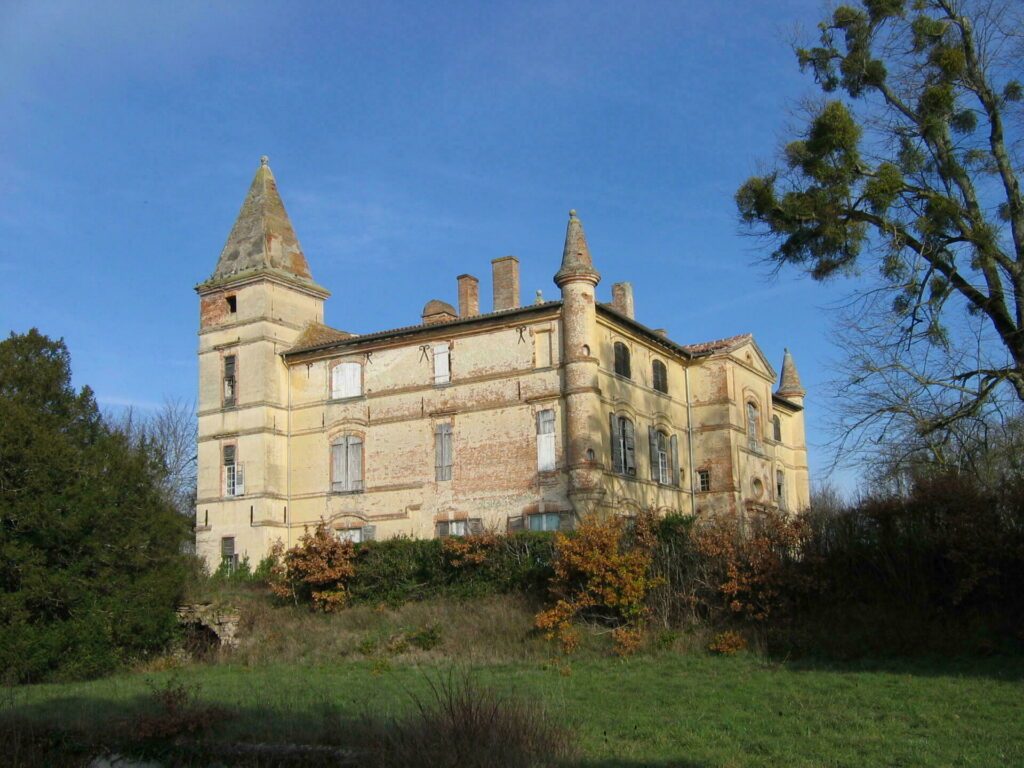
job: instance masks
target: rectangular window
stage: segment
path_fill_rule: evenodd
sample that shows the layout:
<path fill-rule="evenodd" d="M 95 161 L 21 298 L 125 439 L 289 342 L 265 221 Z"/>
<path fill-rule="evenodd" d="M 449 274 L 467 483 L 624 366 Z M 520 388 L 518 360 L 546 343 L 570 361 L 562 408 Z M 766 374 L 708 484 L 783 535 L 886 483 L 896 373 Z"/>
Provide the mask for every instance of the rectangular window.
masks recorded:
<path fill-rule="evenodd" d="M 550 512 L 546 513 L 534 514 L 528 516 L 529 530 L 534 531 L 558 531 L 560 528 L 561 518 L 561 514 L 557 512 Z"/>
<path fill-rule="evenodd" d="M 710 491 L 710 471 L 706 469 L 698 470 L 699 488 L 700 492 L 706 492 Z"/>
<path fill-rule="evenodd" d="M 337 439 L 331 446 L 332 476 L 332 491 L 337 492 L 357 492 L 363 490 L 363 442 L 358 436 L 344 436 Z"/>
<path fill-rule="evenodd" d="M 450 481 L 452 477 L 453 457 L 453 447 L 452 426 L 448 423 L 441 423 L 435 427 L 435 481 Z"/>
<path fill-rule="evenodd" d="M 555 413 L 553 409 L 541 410 L 537 415 L 537 445 L 538 471 L 555 471 Z"/>
<path fill-rule="evenodd" d="M 223 407 L 230 407 L 236 405 L 236 358 L 233 354 L 223 357 Z"/>
<path fill-rule="evenodd" d="M 634 429 L 632 421 L 625 417 L 619 417 L 611 412 L 610 419 L 612 450 L 612 466 L 615 473 L 632 477 L 636 477 L 635 452 L 635 440 Z"/>
<path fill-rule="evenodd" d="M 446 537 L 459 537 L 466 536 L 469 532 L 469 525 L 467 520 L 455 520 L 451 521 L 444 521 L 436 523 L 435 530 L 437 537 L 441 538 Z"/>
<path fill-rule="evenodd" d="M 224 482 L 225 491 L 224 492 L 226 496 L 239 496 L 244 495 L 245 491 L 244 484 L 244 473 L 242 465 L 237 462 L 236 446 L 232 445 L 224 445 L 223 450 Z"/>
<path fill-rule="evenodd" d="M 228 308 L 228 312 L 231 314 L 237 313 L 237 300 L 236 296 L 232 295 L 226 297 L 226 300 Z"/>
<path fill-rule="evenodd" d="M 331 397 L 336 399 L 355 397 L 362 395 L 362 365 L 354 362 L 346 362 L 335 365 L 331 370 Z"/>
<path fill-rule="evenodd" d="M 445 384 L 449 383 L 451 378 L 450 367 L 450 354 L 449 347 L 447 343 L 433 345 L 433 357 L 434 379 L 434 384 Z"/>
<path fill-rule="evenodd" d="M 667 435 L 653 427 L 649 427 L 649 443 L 651 463 L 651 478 L 656 482 L 666 485 L 672 483 L 672 476 L 670 468 L 669 439 Z"/>
<path fill-rule="evenodd" d="M 221 540 L 221 555 L 223 567 L 227 568 L 230 572 L 234 571 L 238 564 L 238 556 L 235 550 L 235 541 L 234 537 L 223 537 Z"/>
<path fill-rule="evenodd" d="M 361 543 L 363 539 L 362 535 L 363 531 L 362 528 L 351 528 L 337 531 L 337 536 L 340 541 L 344 542 Z"/>

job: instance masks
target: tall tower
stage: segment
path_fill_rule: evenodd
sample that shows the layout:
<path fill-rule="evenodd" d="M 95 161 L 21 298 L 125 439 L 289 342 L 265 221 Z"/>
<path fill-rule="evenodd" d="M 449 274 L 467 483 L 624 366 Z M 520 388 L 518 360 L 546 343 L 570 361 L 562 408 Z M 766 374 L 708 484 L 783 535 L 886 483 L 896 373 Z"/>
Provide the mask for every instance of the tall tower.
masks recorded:
<path fill-rule="evenodd" d="M 562 345 L 564 360 L 562 387 L 566 413 L 567 463 L 569 474 L 569 499 L 577 515 L 582 516 L 595 512 L 605 493 L 603 485 L 602 442 L 603 427 L 598 384 L 599 362 L 596 356 L 598 340 L 595 294 L 600 275 L 594 267 L 581 223 L 573 209 L 568 222 L 561 266 L 554 279 L 562 294 Z"/>
<path fill-rule="evenodd" d="M 804 400 L 806 392 L 801 383 L 792 355 L 789 350 L 785 349 L 777 395 L 799 406 L 800 410 L 793 415 L 791 440 L 793 461 L 796 475 L 795 482 L 796 495 L 795 504 L 796 509 L 803 509 L 810 505 L 809 490 L 809 471 L 805 427 Z"/>
<path fill-rule="evenodd" d="M 307 324 L 322 321 L 327 291 L 315 283 L 279 194 L 267 158 L 263 158 L 211 277 L 195 287 L 200 299 L 198 431 L 197 552 L 213 570 L 225 559 L 249 557 L 254 567 L 276 538 L 286 538 L 288 487 L 288 399 L 287 370 L 279 354 L 291 346 Z"/>

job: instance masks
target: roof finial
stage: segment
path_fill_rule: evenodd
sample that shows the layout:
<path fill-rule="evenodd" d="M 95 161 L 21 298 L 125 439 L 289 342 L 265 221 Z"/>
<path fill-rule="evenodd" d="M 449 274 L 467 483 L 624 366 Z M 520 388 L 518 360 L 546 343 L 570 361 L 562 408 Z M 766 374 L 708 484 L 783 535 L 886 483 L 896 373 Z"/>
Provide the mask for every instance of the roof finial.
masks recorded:
<path fill-rule="evenodd" d="M 576 209 L 570 209 L 569 214 L 570 218 L 575 218 L 577 217 L 577 213 Z"/>
<path fill-rule="evenodd" d="M 261 166 L 268 166 L 269 162 L 269 159 L 267 155 L 262 155 L 260 159 L 260 162 Z"/>

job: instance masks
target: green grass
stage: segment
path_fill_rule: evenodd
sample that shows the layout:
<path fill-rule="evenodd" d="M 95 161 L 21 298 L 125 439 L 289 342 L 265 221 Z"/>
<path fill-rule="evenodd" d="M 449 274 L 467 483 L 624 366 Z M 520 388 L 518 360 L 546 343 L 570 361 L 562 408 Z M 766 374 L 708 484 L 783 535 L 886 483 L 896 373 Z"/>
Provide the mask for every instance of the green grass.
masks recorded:
<path fill-rule="evenodd" d="M 473 665 L 473 675 L 485 685 L 535 701 L 576 729 L 584 765 L 729 766 L 1024 766 L 1024 658 L 999 658 L 825 665 L 768 663 L 750 654 L 720 659 L 700 654 L 661 653 L 624 661 L 593 657 L 571 662 L 570 669 L 537 661 Z M 451 664 L 434 659 L 422 664 L 340 658 L 336 663 L 188 666 L 176 671 L 118 676 L 87 683 L 39 685 L 2 691 L 0 709 L 59 726 L 99 730 L 126 719 L 146 702 L 152 687 L 175 677 L 188 685 L 200 685 L 200 700 L 237 711 L 213 730 L 216 739 L 268 742 L 330 742 L 346 717 L 369 713 L 398 713 L 409 706 L 410 693 L 425 694 L 428 675 L 444 674 Z"/>

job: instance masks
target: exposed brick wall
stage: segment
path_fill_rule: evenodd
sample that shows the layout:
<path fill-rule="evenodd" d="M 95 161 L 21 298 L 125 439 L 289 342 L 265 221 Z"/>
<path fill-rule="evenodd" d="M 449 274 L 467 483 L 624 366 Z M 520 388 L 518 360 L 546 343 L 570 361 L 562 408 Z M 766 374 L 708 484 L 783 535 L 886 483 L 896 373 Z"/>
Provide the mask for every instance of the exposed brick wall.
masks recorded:
<path fill-rule="evenodd" d="M 492 260 L 493 304 L 494 311 L 518 308 L 520 304 L 519 260 L 514 256 L 505 256 Z"/>
<path fill-rule="evenodd" d="M 470 317 L 480 314 L 479 303 L 479 280 L 474 276 L 467 274 L 458 275 L 458 305 L 460 317 Z"/>

